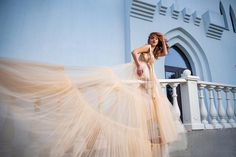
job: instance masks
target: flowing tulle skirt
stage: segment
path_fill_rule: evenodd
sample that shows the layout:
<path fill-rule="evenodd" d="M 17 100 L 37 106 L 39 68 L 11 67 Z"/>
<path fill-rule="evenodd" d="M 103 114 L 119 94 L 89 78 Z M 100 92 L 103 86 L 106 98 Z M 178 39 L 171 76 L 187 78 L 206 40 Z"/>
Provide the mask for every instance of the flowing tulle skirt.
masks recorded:
<path fill-rule="evenodd" d="M 150 81 L 150 72 L 145 70 L 145 77 L 141 78 L 136 76 L 134 63 L 125 64 L 113 67 L 66 67 L 58 65 L 51 65 L 5 59 L 0 59 L 0 156 L 3 157 L 101 157 L 164 157 L 168 156 L 169 148 L 185 148 L 186 144 L 184 138 L 184 129 L 166 97 L 161 91 L 160 86 L 157 79 Z"/>

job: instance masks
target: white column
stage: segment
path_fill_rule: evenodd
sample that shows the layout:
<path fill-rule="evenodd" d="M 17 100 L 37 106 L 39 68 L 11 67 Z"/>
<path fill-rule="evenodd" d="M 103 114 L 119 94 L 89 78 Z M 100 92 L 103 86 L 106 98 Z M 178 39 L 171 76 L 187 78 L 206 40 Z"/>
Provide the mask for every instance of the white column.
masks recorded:
<path fill-rule="evenodd" d="M 182 78 L 186 79 L 187 82 L 182 84 L 181 85 L 181 91 L 182 105 L 183 121 L 186 128 L 186 129 L 191 130 L 195 130 L 204 129 L 204 125 L 201 122 L 200 111 L 198 95 L 198 91 L 197 82 L 199 79 L 199 77 L 195 76 L 191 76 L 191 72 L 189 70 L 185 70 L 182 75 Z"/>
<path fill-rule="evenodd" d="M 173 100 L 173 107 L 175 111 L 175 113 L 178 115 L 176 115 L 179 119 L 181 114 L 179 107 L 177 99 L 177 94 L 176 89 L 179 84 L 180 83 L 171 83 L 170 85 L 172 88 L 173 92 L 172 96 Z"/>
<path fill-rule="evenodd" d="M 161 88 L 164 94 L 165 93 L 166 95 L 166 87 L 168 83 L 159 83 L 161 84 Z"/>
<path fill-rule="evenodd" d="M 232 88 L 231 90 L 233 94 L 233 98 L 234 106 L 234 116 L 236 116 L 236 88 Z"/>
<path fill-rule="evenodd" d="M 198 84 L 199 92 L 199 98 L 200 110 L 202 123 L 204 124 L 205 129 L 211 129 L 213 128 L 212 125 L 210 125 L 207 119 L 208 115 L 208 110 L 207 112 L 206 106 L 204 100 L 205 96 L 204 98 L 204 94 L 203 92 L 206 86 L 207 85 L 202 84 Z"/>
<path fill-rule="evenodd" d="M 226 110 L 229 120 L 228 121 L 232 127 L 236 127 L 236 124 L 234 118 L 234 112 L 232 107 L 230 103 L 229 93 L 231 89 L 230 87 L 225 87 L 224 89 L 226 96 L 226 103 L 227 107 Z"/>
<path fill-rule="evenodd" d="M 230 128 L 231 126 L 230 124 L 229 126 L 229 122 L 228 124 L 226 120 L 227 118 L 227 117 L 225 109 L 222 104 L 221 90 L 225 87 L 222 86 L 217 86 L 215 89 L 217 93 L 218 107 L 218 113 L 220 118 L 220 122 L 223 127 L 226 128 Z"/>
<path fill-rule="evenodd" d="M 222 125 L 219 124 L 217 120 L 218 116 L 218 115 L 215 105 L 214 101 L 213 90 L 216 86 L 214 85 L 208 85 L 207 87 L 209 95 L 210 109 L 211 123 L 213 126 L 213 128 L 222 128 Z"/>

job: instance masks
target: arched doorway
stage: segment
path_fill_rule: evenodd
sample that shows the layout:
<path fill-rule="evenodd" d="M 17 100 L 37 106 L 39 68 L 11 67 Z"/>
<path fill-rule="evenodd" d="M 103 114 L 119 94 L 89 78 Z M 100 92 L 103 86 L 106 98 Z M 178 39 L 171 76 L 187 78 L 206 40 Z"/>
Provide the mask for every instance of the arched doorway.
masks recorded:
<path fill-rule="evenodd" d="M 186 69 L 189 69 L 192 73 L 192 69 L 190 64 L 187 58 L 184 54 L 178 47 L 174 45 L 169 49 L 169 53 L 165 58 L 165 78 L 168 79 L 178 78 L 181 77 L 182 72 Z"/>
<path fill-rule="evenodd" d="M 173 79 L 180 78 L 181 76 L 181 75 L 185 69 L 189 69 L 192 73 L 192 69 L 190 64 L 187 58 L 183 52 L 175 45 L 169 49 L 169 53 L 165 58 L 165 78 L 168 79 Z M 181 114 L 181 120 L 183 120 L 182 117 L 182 112 L 181 95 L 180 88 L 178 85 L 177 89 L 177 93 L 178 97 L 177 98 Z M 168 84 L 166 88 L 167 92 L 167 96 L 170 102 L 172 103 L 173 102 L 172 93 L 173 95 L 173 90 L 172 89 Z"/>
<path fill-rule="evenodd" d="M 204 51 L 201 46 L 195 38 L 189 33 L 184 29 L 181 27 L 177 27 L 165 33 L 165 37 L 167 38 L 168 44 L 171 46 L 169 47 L 173 47 L 175 46 L 180 49 L 187 58 L 191 66 L 192 74 L 197 76 L 201 79 L 200 80 L 211 82 L 212 80 L 211 73 L 208 61 Z M 168 57 L 169 55 L 165 56 Z"/>

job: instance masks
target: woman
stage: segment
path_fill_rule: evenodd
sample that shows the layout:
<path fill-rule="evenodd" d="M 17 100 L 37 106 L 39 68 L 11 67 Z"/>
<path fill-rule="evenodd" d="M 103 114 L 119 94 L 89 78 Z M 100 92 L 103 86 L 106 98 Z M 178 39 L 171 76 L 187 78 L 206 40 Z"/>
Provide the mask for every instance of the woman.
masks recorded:
<path fill-rule="evenodd" d="M 185 130 L 173 108 L 168 100 L 165 95 L 161 92 L 160 84 L 156 78 L 154 67 L 154 61 L 160 57 L 167 56 L 169 47 L 164 37 L 161 33 L 157 32 L 151 32 L 148 38 L 148 44 L 144 45 L 143 47 L 135 49 L 132 54 L 135 64 L 137 68 L 137 72 L 138 78 L 146 81 L 145 86 L 146 91 L 151 95 L 152 102 L 150 103 L 152 112 L 150 113 L 151 117 L 150 120 L 149 133 L 152 149 L 153 156 L 168 156 L 168 147 L 171 147 L 171 151 L 178 149 L 186 149 L 187 145 L 184 133 L 185 133 Z M 153 144 L 155 145 L 157 150 L 155 151 Z M 153 126 L 157 125 L 157 127 Z"/>
<path fill-rule="evenodd" d="M 154 58 L 151 59 L 158 59 L 159 57 L 166 56 L 168 53 L 168 48 L 169 48 L 165 40 L 163 35 L 162 34 L 157 32 L 154 32 L 150 34 L 148 40 L 148 44 L 140 48 L 135 49 L 132 53 L 133 58 L 137 67 L 137 72 L 138 76 L 141 76 L 143 74 L 143 70 L 140 65 L 139 61 L 141 61 L 149 64 L 147 59 L 146 59 L 144 54 L 146 54 L 150 53 L 150 54 L 152 58 L 152 54 Z M 140 59 L 137 57 L 140 55 L 140 53 L 142 58 Z"/>
<path fill-rule="evenodd" d="M 170 104 L 166 98 L 162 93 L 154 73 L 153 64 L 155 59 L 167 54 L 168 47 L 163 35 L 155 32 L 150 34 L 147 45 L 137 49 L 132 52 L 134 63 L 120 65 L 110 68 L 97 68 L 86 67 L 69 68 L 58 65 L 54 65 L 38 64 L 13 60 L 0 59 L 0 156 L 45 157 L 86 157 L 90 156 L 95 157 L 138 157 L 157 156 L 164 157 L 168 156 L 168 147 L 178 139 L 180 134 L 184 133 L 183 127 L 179 120 L 175 115 Z"/>

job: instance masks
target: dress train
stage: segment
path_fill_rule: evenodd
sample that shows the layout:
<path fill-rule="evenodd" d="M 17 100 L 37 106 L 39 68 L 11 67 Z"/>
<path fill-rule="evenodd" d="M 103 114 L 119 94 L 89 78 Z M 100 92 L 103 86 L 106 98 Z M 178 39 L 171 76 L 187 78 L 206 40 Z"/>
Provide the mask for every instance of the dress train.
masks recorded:
<path fill-rule="evenodd" d="M 0 59 L 0 156 L 5 157 L 104 157 L 146 157 L 157 156 L 164 157 L 168 156 L 168 147 L 174 142 L 173 148 L 186 148 L 185 140 L 179 137 L 184 137 L 185 130 L 173 111 L 172 107 L 166 97 L 161 91 L 159 83 L 155 76 L 154 71 L 146 70 L 145 73 L 150 78 L 138 78 L 135 72 L 135 65 L 131 63 L 120 65 L 113 67 L 66 67 L 58 65 L 37 64 L 30 62 L 5 59 Z M 181 142 L 177 144 L 178 138 Z"/>

